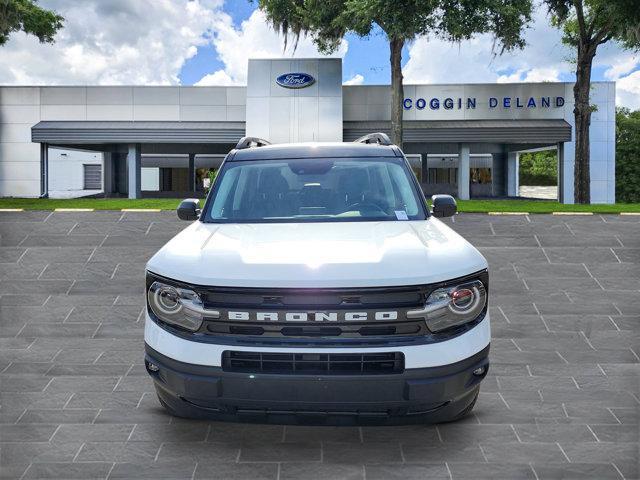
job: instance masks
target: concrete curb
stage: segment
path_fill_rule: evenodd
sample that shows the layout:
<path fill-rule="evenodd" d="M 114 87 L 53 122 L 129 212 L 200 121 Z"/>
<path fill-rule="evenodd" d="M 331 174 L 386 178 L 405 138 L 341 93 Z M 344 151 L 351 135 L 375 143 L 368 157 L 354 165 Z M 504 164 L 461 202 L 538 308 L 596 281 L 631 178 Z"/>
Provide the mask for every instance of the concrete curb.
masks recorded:
<path fill-rule="evenodd" d="M 592 212 L 568 212 L 570 211 L 564 212 L 552 212 L 552 215 L 583 215 L 581 216 L 590 215 L 594 215 L 594 213 Z"/>
<path fill-rule="evenodd" d="M 159 209 L 146 209 L 128 208 L 124 208 L 126 209 L 121 209 L 122 212 L 160 212 L 163 210 Z"/>
<path fill-rule="evenodd" d="M 490 215 L 529 215 L 529 212 L 487 212 L 489 216 Z"/>
<path fill-rule="evenodd" d="M 25 210 L 21 208 L 0 208 L 0 212 L 21 212 Z"/>
<path fill-rule="evenodd" d="M 91 212 L 95 211 L 95 209 L 89 208 L 55 208 L 54 211 L 57 212 Z"/>

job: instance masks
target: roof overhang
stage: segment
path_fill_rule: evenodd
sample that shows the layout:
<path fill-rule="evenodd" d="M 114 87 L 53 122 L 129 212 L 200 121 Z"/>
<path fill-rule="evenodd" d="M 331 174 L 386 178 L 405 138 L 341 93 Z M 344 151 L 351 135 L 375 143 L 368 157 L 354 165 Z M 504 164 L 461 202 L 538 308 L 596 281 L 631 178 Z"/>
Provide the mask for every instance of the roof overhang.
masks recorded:
<path fill-rule="evenodd" d="M 63 144 L 79 144 L 140 143 L 236 143 L 245 133 L 245 122 L 182 122 L 160 121 L 42 121 L 32 127 L 32 141 L 40 143 Z"/>
<path fill-rule="evenodd" d="M 409 143 L 454 143 L 459 142 L 482 143 L 519 143 L 550 144 L 571 140 L 571 125 L 561 119 L 552 119 L 548 120 L 457 120 L 403 121 L 403 141 Z M 391 126 L 389 121 L 345 121 L 343 129 L 344 141 L 351 141 L 374 130 L 390 134 Z"/>
<path fill-rule="evenodd" d="M 128 143 L 176 144 L 201 143 L 235 144 L 245 133 L 245 122 L 182 122 L 160 121 L 42 121 L 32 127 L 32 142 L 73 145 Z M 551 144 L 571 140 L 571 126 L 563 119 L 551 119 L 549 120 L 468 120 L 404 121 L 404 141 L 410 143 L 452 143 L 461 142 L 484 143 Z M 377 131 L 390 133 L 391 126 L 389 121 L 344 121 L 343 126 L 344 141 L 352 141 L 366 134 Z"/>

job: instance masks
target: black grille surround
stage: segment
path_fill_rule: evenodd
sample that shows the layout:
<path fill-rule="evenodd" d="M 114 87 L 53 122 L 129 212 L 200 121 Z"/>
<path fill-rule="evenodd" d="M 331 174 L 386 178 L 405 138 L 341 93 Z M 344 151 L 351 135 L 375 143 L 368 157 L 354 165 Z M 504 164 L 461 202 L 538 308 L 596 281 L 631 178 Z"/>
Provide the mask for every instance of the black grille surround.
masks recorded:
<path fill-rule="evenodd" d="M 398 312 L 398 320 L 373 320 L 361 322 L 340 322 L 233 321 L 226 319 L 206 318 L 198 331 L 190 332 L 165 323 L 158 319 L 147 305 L 147 311 L 152 320 L 164 329 L 175 335 L 191 341 L 233 346 L 298 347 L 387 347 L 436 343 L 456 337 L 472 329 L 484 319 L 488 307 L 472 322 L 437 333 L 429 331 L 423 319 L 405 319 L 405 311 L 421 308 L 430 292 L 447 285 L 477 279 L 482 281 L 489 292 L 489 281 L 487 269 L 475 273 L 443 282 L 422 285 L 325 289 L 220 287 L 192 285 L 147 272 L 146 283 L 147 290 L 154 281 L 160 281 L 175 286 L 194 290 L 203 300 L 206 308 L 223 312 L 229 310 L 270 312 L 275 311 L 313 312 L 332 311 L 377 311 L 392 310 Z"/>
<path fill-rule="evenodd" d="M 259 336 L 263 338 L 278 338 L 282 339 L 301 338 L 342 338 L 361 339 L 374 338 L 382 336 L 391 337 L 425 335 L 429 333 L 424 320 L 351 322 L 347 323 L 328 323 L 321 324 L 311 321 L 303 323 L 267 322 L 237 322 L 213 320 L 206 320 L 199 332 L 207 334 L 227 336 Z"/>
<path fill-rule="evenodd" d="M 246 351 L 224 351 L 222 355 L 222 369 L 226 372 L 270 374 L 321 375 L 359 375 L 398 374 L 404 372 L 404 355 L 400 352 L 360 353 L 273 353 Z"/>

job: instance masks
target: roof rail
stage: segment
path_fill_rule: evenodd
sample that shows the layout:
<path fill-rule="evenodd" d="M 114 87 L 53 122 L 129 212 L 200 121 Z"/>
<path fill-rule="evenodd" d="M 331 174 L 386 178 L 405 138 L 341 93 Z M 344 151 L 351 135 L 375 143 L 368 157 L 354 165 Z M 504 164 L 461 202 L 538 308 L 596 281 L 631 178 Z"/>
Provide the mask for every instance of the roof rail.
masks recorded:
<path fill-rule="evenodd" d="M 254 147 L 258 147 L 270 145 L 272 144 L 268 141 L 258 137 L 245 136 L 240 139 L 237 144 L 235 148 L 238 149 L 244 149 Z"/>
<path fill-rule="evenodd" d="M 374 132 L 376 133 L 371 133 L 354 140 L 354 143 L 364 143 L 369 144 L 374 143 L 380 145 L 386 145 L 384 146 L 393 145 L 388 135 L 384 133 L 378 132 Z"/>

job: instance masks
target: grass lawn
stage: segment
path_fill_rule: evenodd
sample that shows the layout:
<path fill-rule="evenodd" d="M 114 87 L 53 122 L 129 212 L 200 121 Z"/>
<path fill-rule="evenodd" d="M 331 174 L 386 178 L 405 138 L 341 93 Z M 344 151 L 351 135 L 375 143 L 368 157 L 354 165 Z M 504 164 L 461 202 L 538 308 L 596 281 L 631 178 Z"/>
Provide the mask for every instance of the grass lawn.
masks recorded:
<path fill-rule="evenodd" d="M 144 199 L 132 200 L 125 198 L 106 198 L 52 199 L 1 198 L 0 199 L 0 208 L 21 208 L 27 210 L 52 210 L 58 208 L 89 208 L 97 210 L 145 209 L 150 209 L 175 210 L 182 199 Z"/>
<path fill-rule="evenodd" d="M 640 212 L 640 203 L 604 205 L 605 204 L 583 205 L 578 205 L 562 204 L 555 201 L 551 201 L 537 200 L 533 201 L 527 200 L 469 200 L 465 201 L 458 201 L 458 207 L 460 212 L 478 212 L 482 213 L 491 212 L 526 212 L 531 213 L 576 212 L 610 213 L 633 212 Z"/>
<path fill-rule="evenodd" d="M 17 208 L 28 210 L 52 210 L 56 208 L 89 208 L 97 210 L 148 209 L 174 210 L 178 205 L 181 199 L 148 199 L 130 200 L 125 198 L 97 199 L 91 198 L 69 199 L 40 199 L 0 198 L 0 209 Z M 640 203 L 607 205 L 564 205 L 554 201 L 499 200 L 470 200 L 466 201 L 458 201 L 459 211 L 480 213 L 493 212 L 526 212 L 530 213 L 575 212 L 610 213 L 631 212 L 640 212 Z"/>

